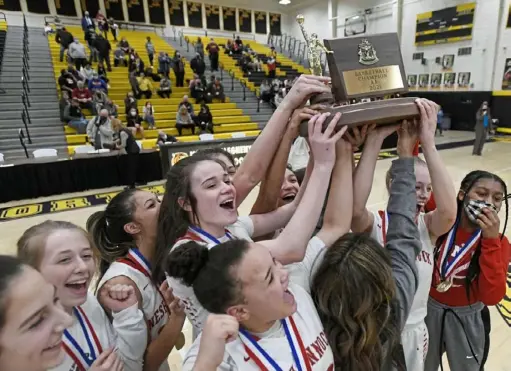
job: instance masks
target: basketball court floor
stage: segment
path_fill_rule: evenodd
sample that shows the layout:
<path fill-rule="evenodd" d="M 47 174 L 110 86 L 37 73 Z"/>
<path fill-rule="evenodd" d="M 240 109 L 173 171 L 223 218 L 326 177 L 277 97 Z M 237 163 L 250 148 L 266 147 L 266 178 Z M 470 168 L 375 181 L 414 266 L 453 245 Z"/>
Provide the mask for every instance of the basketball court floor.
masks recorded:
<path fill-rule="evenodd" d="M 483 169 L 498 174 L 511 187 L 511 144 L 503 142 L 487 143 L 482 157 L 471 156 L 472 147 L 461 147 L 439 151 L 446 164 L 457 189 L 464 175 L 475 169 Z M 66 220 L 84 226 L 89 215 L 104 206 L 80 207 L 70 211 L 52 212 L 45 214 L 15 219 L 4 218 L 0 219 L 0 253 L 7 254 L 14 254 L 16 249 L 16 242 L 24 230 L 30 226 L 48 219 L 59 220 Z M 511 356 L 509 352 L 511 341 L 511 328 L 506 324 L 496 308 L 491 308 L 492 319 L 491 346 L 489 358 L 486 367 L 486 371 L 511 371 Z M 370 208 L 375 210 L 385 207 L 387 196 L 384 184 L 385 174 L 391 163 L 391 159 L 381 159 L 377 164 L 374 182 L 369 202 Z M 77 198 L 83 198 L 87 196 L 118 191 L 120 189 L 107 189 L 78 194 L 65 195 L 37 200 L 27 200 L 0 205 L 0 208 L 13 208 L 19 205 L 25 205 L 34 203 L 68 199 L 72 197 Z M 184 349 L 180 352 L 174 351 L 169 358 L 172 371 L 180 371 L 181 358 L 184 353 Z M 257 188 L 239 208 L 241 215 L 247 215 L 257 194 Z M 184 332 L 187 339 L 185 349 L 189 347 L 191 339 L 191 329 L 188 323 Z M 504 207 L 500 214 L 502 227 L 504 219 Z M 506 232 L 507 237 L 511 238 L 510 226 Z M 508 286 L 508 296 L 511 297 L 511 290 Z M 448 371 L 448 366 L 443 368 Z"/>

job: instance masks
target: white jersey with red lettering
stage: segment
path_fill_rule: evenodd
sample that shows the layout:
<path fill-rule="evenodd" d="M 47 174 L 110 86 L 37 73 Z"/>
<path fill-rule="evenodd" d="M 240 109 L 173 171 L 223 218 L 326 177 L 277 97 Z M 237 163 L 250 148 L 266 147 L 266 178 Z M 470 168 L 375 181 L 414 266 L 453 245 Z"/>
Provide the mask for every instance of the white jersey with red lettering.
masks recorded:
<path fill-rule="evenodd" d="M 402 334 L 402 342 L 406 359 L 407 369 L 420 371 L 424 369 L 424 361 L 428 351 L 429 337 L 424 320 L 427 314 L 427 306 L 434 267 L 433 263 L 434 247 L 424 219 L 425 215 L 423 212 L 418 215 L 417 223 L 420 237 L 422 244 L 422 251 L 417 255 L 416 264 L 418 271 L 418 286 L 406 324 Z M 383 245 L 385 245 L 386 233 L 388 226 L 388 214 L 384 211 L 373 212 L 374 219 L 371 236 Z"/>
<path fill-rule="evenodd" d="M 301 367 L 302 371 L 334 371 L 334 362 L 333 355 L 318 314 L 310 294 L 310 283 L 311 271 L 317 257 L 324 247 L 324 243 L 318 237 L 313 237 L 309 242 L 304 261 L 293 265 L 290 275 L 289 290 L 293 295 L 297 304 L 297 309 L 295 313 L 283 321 L 278 321 L 265 333 L 246 336 L 241 333 L 236 340 L 227 344 L 222 362 L 216 371 L 240 371 L 273 370 L 272 361 L 282 370 L 298 370 L 297 362 Z M 189 371 L 193 370 L 200 346 L 201 335 L 198 336 L 187 353 L 183 363 L 182 371 Z M 290 343 L 294 345 L 296 357 L 294 358 Z"/>
<path fill-rule="evenodd" d="M 148 344 L 155 339 L 156 339 L 168 320 L 169 315 L 168 311 L 168 307 L 158 289 L 150 278 L 150 271 L 137 263 L 136 255 L 130 256 L 129 253 L 127 257 L 112 263 L 98 285 L 98 289 L 109 280 L 119 276 L 123 276 L 127 277 L 133 281 L 137 287 L 142 297 L 142 308 L 147 327 L 149 329 L 150 337 Z M 159 371 L 169 371 L 169 366 L 167 361 L 166 361 L 160 366 Z"/>
<path fill-rule="evenodd" d="M 124 371 L 143 371 L 143 360 L 147 339 L 147 332 L 143 314 L 136 305 L 114 314 L 112 324 L 93 293 L 88 293 L 87 300 L 84 304 L 73 309 L 73 325 L 64 332 L 63 344 L 66 354 L 64 361 L 50 371 L 83 371 L 88 370 L 95 359 L 106 349 L 113 348 L 124 362 Z"/>

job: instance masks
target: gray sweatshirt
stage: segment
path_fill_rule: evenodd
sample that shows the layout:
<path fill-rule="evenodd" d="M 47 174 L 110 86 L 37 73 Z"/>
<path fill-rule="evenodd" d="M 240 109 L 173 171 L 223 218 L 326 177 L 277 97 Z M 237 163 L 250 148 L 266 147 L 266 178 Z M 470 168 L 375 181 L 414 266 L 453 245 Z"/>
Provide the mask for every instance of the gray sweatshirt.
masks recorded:
<path fill-rule="evenodd" d="M 83 44 L 75 42 L 74 42 L 69 45 L 68 52 L 71 58 L 75 59 L 78 58 L 87 58 L 85 47 Z"/>

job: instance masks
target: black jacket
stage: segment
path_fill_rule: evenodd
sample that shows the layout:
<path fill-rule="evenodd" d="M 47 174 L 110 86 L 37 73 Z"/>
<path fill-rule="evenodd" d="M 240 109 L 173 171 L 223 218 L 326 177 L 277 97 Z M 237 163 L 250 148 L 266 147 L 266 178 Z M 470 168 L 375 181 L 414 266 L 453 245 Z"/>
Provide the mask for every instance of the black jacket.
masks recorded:
<path fill-rule="evenodd" d="M 62 30 L 58 30 L 56 34 L 55 41 L 63 46 L 63 47 L 68 48 L 69 44 L 71 44 L 74 40 L 73 36 L 70 32 L 60 29 Z"/>
<path fill-rule="evenodd" d="M 111 50 L 111 45 L 109 41 L 103 37 L 98 37 L 95 42 L 95 46 L 98 51 L 100 55 L 102 55 L 106 56 Z"/>

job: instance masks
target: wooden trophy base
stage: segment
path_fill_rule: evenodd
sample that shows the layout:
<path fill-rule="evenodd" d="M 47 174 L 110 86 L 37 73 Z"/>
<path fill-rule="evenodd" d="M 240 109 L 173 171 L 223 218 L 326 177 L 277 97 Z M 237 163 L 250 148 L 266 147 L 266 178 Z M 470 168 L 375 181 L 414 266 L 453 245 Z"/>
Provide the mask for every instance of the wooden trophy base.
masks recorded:
<path fill-rule="evenodd" d="M 324 121 L 323 130 L 326 128 L 336 113 L 340 112 L 342 115 L 337 125 L 337 129 L 345 125 L 352 126 L 361 126 L 367 124 L 372 124 L 381 125 L 398 123 L 406 119 L 420 118 L 419 108 L 415 102 L 417 98 L 411 97 L 399 98 L 340 106 L 332 106 L 321 111 L 324 112 L 329 112 L 332 114 Z M 300 135 L 304 137 L 308 137 L 308 121 L 303 121 L 300 126 Z"/>

